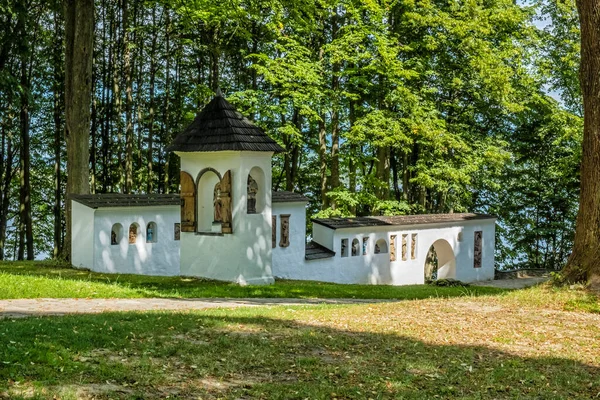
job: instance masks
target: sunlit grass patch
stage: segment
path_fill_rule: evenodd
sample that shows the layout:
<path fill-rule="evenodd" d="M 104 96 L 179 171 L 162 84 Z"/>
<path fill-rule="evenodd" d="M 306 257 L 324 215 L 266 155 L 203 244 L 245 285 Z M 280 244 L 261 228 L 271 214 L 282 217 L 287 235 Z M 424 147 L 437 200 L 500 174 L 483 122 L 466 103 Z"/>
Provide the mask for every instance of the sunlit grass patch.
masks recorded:
<path fill-rule="evenodd" d="M 448 297 L 477 296 L 503 293 L 505 290 L 486 287 L 439 287 L 423 285 L 393 286 L 377 285 L 345 285 L 305 281 L 277 281 L 274 285 L 258 286 L 240 286 L 236 284 L 185 277 L 165 277 L 119 274 L 105 274 L 76 269 L 51 262 L 2 262 L 0 266 L 0 299 L 29 298 L 130 298 L 155 297 L 192 298 L 208 297 L 299 298 L 416 299 L 435 297 Z"/>
<path fill-rule="evenodd" d="M 510 309 L 516 300 L 505 296 L 422 300 L 365 305 L 272 307 L 180 313 L 153 312 L 31 318 L 0 321 L 0 341 L 8 345 L 0 348 L 0 392 L 15 397 L 23 387 L 40 399 L 65 398 L 130 399 L 255 398 L 273 399 L 336 398 L 412 399 L 453 398 L 482 399 L 513 398 L 549 399 L 590 398 L 600 392 L 600 315 L 568 312 L 542 306 L 532 307 L 533 313 Z"/>

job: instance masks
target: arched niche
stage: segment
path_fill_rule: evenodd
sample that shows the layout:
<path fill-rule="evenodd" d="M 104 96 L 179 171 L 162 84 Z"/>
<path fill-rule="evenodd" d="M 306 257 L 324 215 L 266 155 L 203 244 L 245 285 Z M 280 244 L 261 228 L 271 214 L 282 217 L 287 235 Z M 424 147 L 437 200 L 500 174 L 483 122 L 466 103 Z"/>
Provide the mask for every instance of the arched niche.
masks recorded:
<path fill-rule="evenodd" d="M 157 241 L 158 234 L 157 229 L 157 224 L 154 222 L 150 222 L 147 224 L 146 233 L 146 242 L 149 243 L 156 243 Z"/>
<path fill-rule="evenodd" d="M 375 247 L 375 254 L 384 254 L 388 252 L 388 248 L 387 241 L 383 238 L 381 238 L 376 242 Z"/>
<path fill-rule="evenodd" d="M 129 244 L 135 244 L 140 233 L 140 228 L 139 224 L 135 223 L 133 223 L 129 226 L 128 237 Z"/>
<path fill-rule="evenodd" d="M 197 232 L 228 233 L 232 233 L 232 186 L 231 171 L 227 171 L 222 177 L 214 168 L 207 168 L 199 172 L 196 184 L 197 194 L 196 220 Z"/>
<path fill-rule="evenodd" d="M 250 172 L 247 178 L 247 214 L 259 214 L 263 212 L 266 204 L 267 191 L 264 171 L 259 167 L 253 167 Z"/>
<path fill-rule="evenodd" d="M 352 242 L 351 252 L 352 256 L 359 256 L 361 251 L 360 246 L 359 240 L 356 238 L 354 238 Z"/>
<path fill-rule="evenodd" d="M 443 239 L 439 239 L 432 244 L 425 259 L 424 272 L 424 277 L 426 282 L 438 279 L 456 279 L 456 261 L 454 252 L 449 242 Z"/>
<path fill-rule="evenodd" d="M 221 176 L 218 171 L 212 168 L 206 168 L 199 172 L 196 182 L 196 198 L 197 202 L 196 213 L 196 228 L 198 232 L 211 232 L 213 228 L 213 223 L 221 222 L 222 219 L 220 211 L 220 186 Z"/>
<path fill-rule="evenodd" d="M 111 231 L 111 245 L 118 245 L 121 241 L 123 237 L 123 227 L 120 223 L 116 223 L 112 226 Z"/>

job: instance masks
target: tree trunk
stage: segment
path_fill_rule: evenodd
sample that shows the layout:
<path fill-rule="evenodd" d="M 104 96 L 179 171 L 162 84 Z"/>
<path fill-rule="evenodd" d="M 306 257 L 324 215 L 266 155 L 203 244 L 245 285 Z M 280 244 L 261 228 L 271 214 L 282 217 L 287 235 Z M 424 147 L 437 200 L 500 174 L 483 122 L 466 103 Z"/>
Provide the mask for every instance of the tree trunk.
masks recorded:
<path fill-rule="evenodd" d="M 125 116 L 126 120 L 125 137 L 126 146 L 125 163 L 125 193 L 131 193 L 133 186 L 133 119 L 132 112 L 133 98 L 132 89 L 132 76 L 131 53 L 129 35 L 129 15 L 128 0 L 123 0 L 122 4 L 123 20 L 123 36 L 124 60 L 125 90 L 126 94 L 125 105 Z"/>
<path fill-rule="evenodd" d="M 6 231 L 8 218 L 8 214 L 10 202 L 9 196 L 10 194 L 10 185 L 14 172 L 13 173 L 14 152 L 12 148 L 12 140 L 10 135 L 5 133 L 5 123 L 2 126 L 2 145 L 3 149 L 5 146 L 4 142 L 6 141 L 6 149 L 1 161 L 4 162 L 2 188 L 0 198 L 0 260 L 4 260 L 4 252 L 6 240 Z M 6 157 L 6 161 L 4 161 L 4 157 Z M 11 119 L 10 116 L 7 120 Z"/>
<path fill-rule="evenodd" d="M 149 99 L 149 115 L 148 140 L 147 163 L 148 180 L 147 181 L 147 193 L 153 193 L 153 148 L 154 130 L 155 108 L 155 93 L 156 63 L 155 59 L 157 42 L 157 35 L 154 31 L 153 34 L 150 56 L 150 76 Z M 156 27 L 156 6 L 154 5 L 152 17 L 153 25 Z"/>
<path fill-rule="evenodd" d="M 581 169 L 581 186 L 579 210 L 577 217 L 573 251 L 564 270 L 564 276 L 568 282 L 582 281 L 587 282 L 592 290 L 600 291 L 600 0 L 578 0 L 577 5 L 581 28 L 581 55 L 580 78 L 584 107 L 584 128 L 583 149 Z"/>
<path fill-rule="evenodd" d="M 26 245 L 27 260 L 34 260 L 31 206 L 30 164 L 30 119 L 29 108 L 30 82 L 28 70 L 28 65 L 32 60 L 28 51 L 24 51 L 21 56 L 20 75 L 21 92 L 20 105 L 20 129 L 21 135 L 20 158 L 20 194 L 19 223 L 19 246 L 18 259 L 23 261 Z M 22 37 L 26 42 L 26 32 L 25 25 L 23 22 L 21 31 Z"/>
<path fill-rule="evenodd" d="M 59 6 L 57 3 L 54 13 L 54 32 L 55 36 L 53 61 L 54 65 L 53 100 L 54 132 L 54 205 L 53 209 L 54 219 L 54 242 L 53 257 L 58 258 L 61 252 L 62 246 L 62 210 L 61 206 L 62 188 L 61 165 L 62 137 L 62 128 L 63 102 L 62 83 L 64 79 L 61 66 L 63 62 L 62 57 L 63 52 L 62 45 L 62 40 L 63 36 L 62 29 L 62 23 L 59 11 Z"/>
<path fill-rule="evenodd" d="M 64 0 L 65 12 L 65 133 L 67 145 L 67 163 L 66 232 L 63 254 L 65 259 L 70 260 L 71 256 L 71 201 L 69 196 L 73 194 L 88 194 L 90 189 L 89 182 L 89 144 L 90 122 L 91 87 L 94 21 L 94 0 Z"/>
<path fill-rule="evenodd" d="M 327 162 L 326 153 L 327 149 L 326 136 L 326 132 L 325 115 L 321 113 L 320 119 L 318 125 L 319 149 L 318 153 L 319 157 L 320 175 L 320 184 L 321 206 L 322 211 L 327 208 L 329 203 L 327 196 L 328 189 L 327 174 Z"/>

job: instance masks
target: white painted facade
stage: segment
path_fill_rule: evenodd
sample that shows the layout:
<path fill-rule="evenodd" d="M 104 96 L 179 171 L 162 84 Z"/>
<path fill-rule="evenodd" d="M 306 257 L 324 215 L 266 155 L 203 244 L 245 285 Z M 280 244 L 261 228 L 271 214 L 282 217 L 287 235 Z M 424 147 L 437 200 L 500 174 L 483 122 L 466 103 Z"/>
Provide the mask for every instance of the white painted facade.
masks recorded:
<path fill-rule="evenodd" d="M 180 206 L 113 207 L 93 209 L 73 200 L 73 265 L 100 272 L 154 275 L 173 275 L 196 276 L 248 284 L 271 284 L 275 278 L 321 281 L 339 283 L 403 285 L 424 283 L 426 258 L 430 248 L 434 247 L 438 257 L 438 279 L 452 278 L 467 282 L 490 280 L 494 278 L 495 219 L 491 218 L 449 222 L 393 226 L 354 227 L 333 229 L 317 222 L 313 223 L 313 241 L 331 251 L 330 257 L 312 260 L 305 259 L 306 239 L 306 204 L 302 201 L 274 203 L 271 209 L 271 192 L 263 193 L 262 213 L 246 214 L 246 178 L 235 180 L 236 175 L 244 177 L 255 167 L 266 168 L 266 157 L 247 159 L 239 156 L 237 165 L 230 160 L 227 164 L 232 172 L 233 190 L 233 234 L 218 234 L 203 232 L 181 232 L 181 241 L 174 240 L 174 227 L 180 220 Z M 474 267 L 475 231 L 482 231 L 482 261 L 480 269 Z M 289 246 L 281 247 L 281 216 L 288 215 L 290 223 Z M 191 174 L 198 174 L 205 165 L 185 162 L 183 157 L 181 167 Z M 116 245 L 111 243 L 111 232 L 115 224 L 121 224 L 124 232 Z M 146 228 L 151 221 L 156 224 L 155 242 L 146 242 Z M 128 231 L 131 224 L 139 225 L 136 244 L 129 244 Z M 396 261 L 390 260 L 391 238 L 395 234 Z M 273 248 L 271 217 L 275 217 L 275 240 Z M 214 159 L 218 172 L 224 173 L 225 165 Z M 352 243 L 356 239 L 358 243 L 358 255 L 352 255 Z M 406 255 L 402 250 L 402 237 L 406 235 Z M 416 238 L 415 253 L 413 259 L 411 241 Z M 342 251 L 342 240 L 347 242 L 347 252 Z M 271 174 L 265 174 L 265 180 L 270 186 Z M 379 242 L 380 253 L 375 253 L 375 244 Z"/>
<path fill-rule="evenodd" d="M 304 261 L 306 246 L 306 202 L 285 202 L 283 203 L 273 203 L 272 211 L 273 217 L 276 217 L 276 235 L 275 246 L 272 251 L 273 275 L 278 278 L 289 278 L 293 271 L 301 271 L 304 266 Z M 289 236 L 289 247 L 280 247 L 281 235 L 281 215 L 290 215 Z"/>
<path fill-rule="evenodd" d="M 435 248 L 438 258 L 438 279 L 451 278 L 467 282 L 492 280 L 494 275 L 495 219 L 481 219 L 469 221 L 407 226 L 385 226 L 354 228 L 331 229 L 316 223 L 313 224 L 314 240 L 322 240 L 321 245 L 336 253 L 333 257 L 297 263 L 274 264 L 278 277 L 289 279 L 312 280 L 340 283 L 402 285 L 424 283 L 426 257 L 431 245 Z M 482 231 L 482 266 L 474 269 L 474 239 L 475 231 Z M 396 261 L 390 261 L 390 237 L 396 235 Z M 384 239 L 388 248 L 386 252 L 375 253 L 375 242 Z M 358 255 L 352 256 L 352 241 L 358 239 L 359 247 Z M 405 260 L 402 251 L 402 235 L 407 235 L 407 249 Z M 416 235 L 415 258 L 411 255 L 411 242 L 413 235 Z M 347 256 L 342 256 L 342 240 L 347 240 L 348 246 Z M 366 254 L 363 254 L 363 239 L 367 239 Z M 462 233 L 460 242 L 458 233 Z"/>
<path fill-rule="evenodd" d="M 215 152 L 175 152 L 181 157 L 181 170 L 191 175 L 196 181 L 198 197 L 197 232 L 181 232 L 181 275 L 203 277 L 219 280 L 236 282 L 242 284 L 273 284 L 271 237 L 271 152 L 226 151 Z M 204 184 L 205 175 L 213 172 L 206 172 L 200 177 L 200 173 L 208 168 L 215 169 L 222 177 L 227 171 L 231 171 L 232 189 L 232 234 L 221 234 L 213 232 L 206 232 L 204 228 L 212 221 L 212 209 L 213 188 L 218 178 L 208 179 Z M 257 214 L 247 214 L 247 179 L 251 171 L 257 176 L 253 176 L 259 185 L 257 196 Z M 262 176 L 258 176 L 257 171 L 262 172 Z"/>
<path fill-rule="evenodd" d="M 175 225 L 180 223 L 180 206 L 145 206 L 92 208 L 73 200 L 72 205 L 73 214 L 72 219 L 72 264 L 77 267 L 87 268 L 95 272 L 172 276 L 180 275 L 180 250 L 179 241 L 175 239 Z M 137 224 L 137 235 L 135 243 L 129 244 L 129 229 L 132 224 Z M 116 244 L 111 244 L 111 232 L 119 226 L 122 228 Z M 153 223 L 152 241 L 148 241 L 148 226 Z"/>

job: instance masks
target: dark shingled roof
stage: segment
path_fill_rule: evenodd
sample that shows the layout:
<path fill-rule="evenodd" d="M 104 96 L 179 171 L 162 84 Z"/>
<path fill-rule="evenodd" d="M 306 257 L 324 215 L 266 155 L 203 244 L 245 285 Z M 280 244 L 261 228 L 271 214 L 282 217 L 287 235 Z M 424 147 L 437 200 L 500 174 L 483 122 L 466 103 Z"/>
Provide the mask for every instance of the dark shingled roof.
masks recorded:
<path fill-rule="evenodd" d="M 118 207 L 147 206 L 176 205 L 180 205 L 180 198 L 179 194 L 141 194 L 127 195 L 117 194 L 72 195 L 71 199 L 76 201 L 91 208 Z M 293 202 L 308 202 L 309 199 L 300 194 L 286 191 L 272 191 L 272 202 L 276 203 Z"/>
<path fill-rule="evenodd" d="M 272 191 L 272 203 L 297 202 L 303 202 L 305 203 L 309 201 L 309 199 L 301 194 L 288 191 Z"/>
<path fill-rule="evenodd" d="M 71 195 L 71 199 L 76 201 L 88 207 L 96 209 L 98 208 L 117 207 L 135 207 L 154 206 L 177 205 L 181 205 L 181 200 L 179 194 L 134 194 L 130 195 L 120 194 L 95 194 L 93 195 Z"/>
<path fill-rule="evenodd" d="M 377 226 L 412 225 L 452 222 L 460 222 L 472 220 L 496 219 L 495 216 L 485 214 L 465 213 L 453 213 L 451 214 L 431 214 L 413 215 L 391 216 L 374 216 L 364 217 L 342 218 L 312 219 L 313 222 L 327 227 L 332 229 L 336 229 Z"/>
<path fill-rule="evenodd" d="M 285 150 L 265 133 L 261 128 L 255 125 L 239 113 L 222 95 L 218 89 L 216 95 L 196 117 L 194 121 L 182 132 L 178 135 L 170 146 L 165 149 L 168 151 L 195 152 L 234 151 L 284 152 Z"/>
<path fill-rule="evenodd" d="M 305 255 L 305 260 L 314 260 L 319 259 L 330 258 L 335 256 L 335 252 L 328 249 L 315 242 L 312 241 L 306 244 Z"/>

